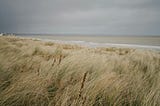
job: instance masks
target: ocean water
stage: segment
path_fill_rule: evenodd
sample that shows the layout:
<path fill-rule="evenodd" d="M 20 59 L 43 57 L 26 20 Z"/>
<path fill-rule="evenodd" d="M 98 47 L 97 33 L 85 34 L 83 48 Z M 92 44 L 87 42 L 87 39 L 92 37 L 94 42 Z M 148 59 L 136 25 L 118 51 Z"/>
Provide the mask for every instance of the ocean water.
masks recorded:
<path fill-rule="evenodd" d="M 84 46 L 97 47 L 107 47 L 109 46 L 114 47 L 116 46 L 121 47 L 125 47 L 142 48 L 156 49 L 160 50 L 160 36 L 131 36 L 133 37 L 127 36 L 98 36 L 80 35 L 82 36 L 78 35 L 18 35 L 18 36 L 30 38 L 34 38 L 46 41 L 50 41 L 62 43 L 68 43 L 79 44 Z"/>

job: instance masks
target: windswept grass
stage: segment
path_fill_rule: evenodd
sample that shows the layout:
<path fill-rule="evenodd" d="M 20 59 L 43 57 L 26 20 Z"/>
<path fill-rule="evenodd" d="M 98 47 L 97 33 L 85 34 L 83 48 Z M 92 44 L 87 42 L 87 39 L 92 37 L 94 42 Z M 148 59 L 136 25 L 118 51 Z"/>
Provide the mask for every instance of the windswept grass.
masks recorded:
<path fill-rule="evenodd" d="M 160 53 L 157 51 L 142 50 L 127 48 L 91 48 L 81 47 L 77 45 L 60 44 L 56 43 L 48 42 L 36 41 L 29 39 L 24 39 L 16 37 L 8 36 L 2 36 L 0 39 L 0 106 L 159 106 L 160 104 L 160 59 Z"/>

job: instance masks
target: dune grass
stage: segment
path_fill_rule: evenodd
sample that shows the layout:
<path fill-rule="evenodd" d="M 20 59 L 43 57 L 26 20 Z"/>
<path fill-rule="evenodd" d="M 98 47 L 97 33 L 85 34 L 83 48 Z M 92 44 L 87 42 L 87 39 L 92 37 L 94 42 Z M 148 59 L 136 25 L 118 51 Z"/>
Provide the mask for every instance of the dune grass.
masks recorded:
<path fill-rule="evenodd" d="M 92 48 L 82 47 L 77 45 L 61 44 L 49 42 L 43 42 L 38 40 L 26 39 L 10 36 L 2 36 L 0 39 L 0 106 L 160 106 L 160 52 L 156 51 L 145 50 L 126 48 Z"/>

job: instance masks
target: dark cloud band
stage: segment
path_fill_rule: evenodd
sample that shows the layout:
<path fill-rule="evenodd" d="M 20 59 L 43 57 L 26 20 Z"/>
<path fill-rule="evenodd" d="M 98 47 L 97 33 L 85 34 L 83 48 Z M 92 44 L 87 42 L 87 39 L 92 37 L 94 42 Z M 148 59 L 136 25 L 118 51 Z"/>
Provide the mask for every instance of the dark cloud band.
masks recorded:
<path fill-rule="evenodd" d="M 60 32 L 66 33 L 99 34 L 124 35 L 122 34 L 129 35 L 160 35 L 160 30 L 158 29 L 160 26 L 160 15 L 159 11 L 160 9 L 159 4 L 160 6 L 160 1 L 158 0 L 100 0 L 45 0 L 0 0 L 0 32 L 4 32 L 27 33 L 62 33 Z"/>

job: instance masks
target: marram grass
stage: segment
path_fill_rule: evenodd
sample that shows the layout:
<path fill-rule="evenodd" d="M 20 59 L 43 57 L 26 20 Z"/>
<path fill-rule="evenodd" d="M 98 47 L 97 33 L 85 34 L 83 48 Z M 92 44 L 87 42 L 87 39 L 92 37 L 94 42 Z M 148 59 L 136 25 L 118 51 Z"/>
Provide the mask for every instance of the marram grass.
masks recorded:
<path fill-rule="evenodd" d="M 43 42 L 38 40 L 24 39 L 16 37 L 10 36 L 2 36 L 0 39 L 0 106 L 160 106 L 160 52 L 156 51 L 144 50 L 133 49 L 129 48 L 92 48 L 82 47 L 77 45 L 61 44 L 49 42 Z"/>

